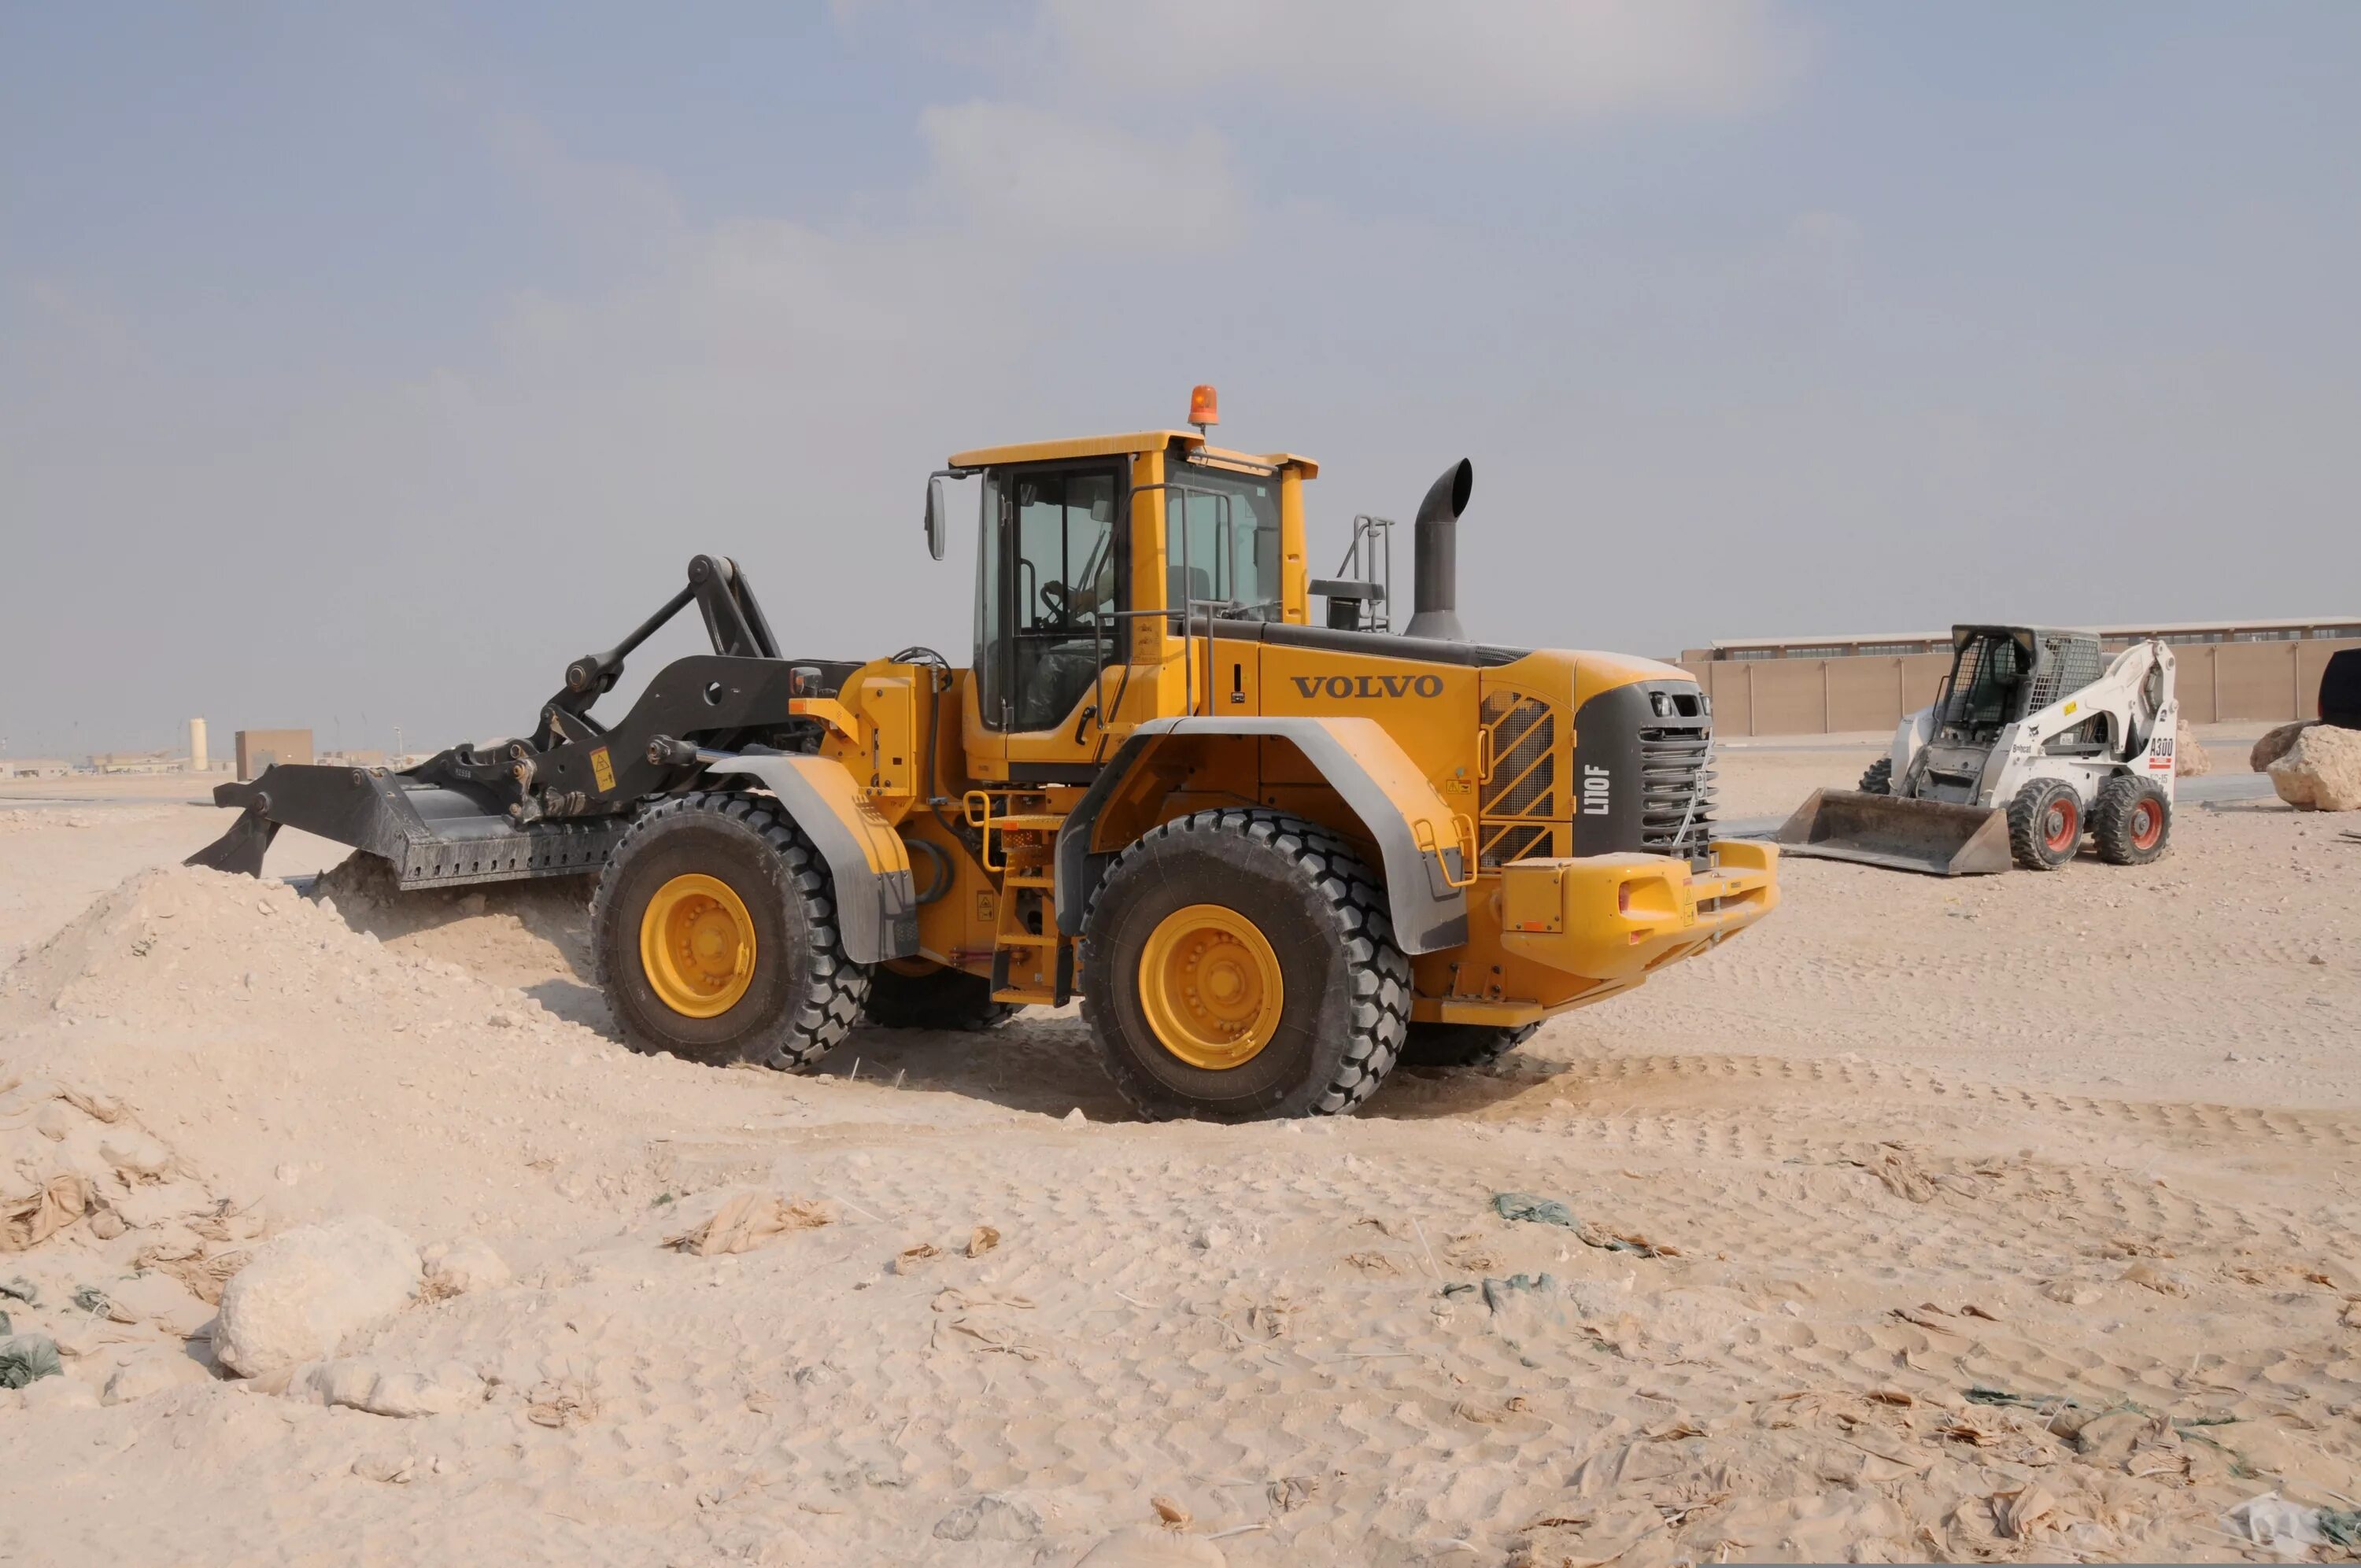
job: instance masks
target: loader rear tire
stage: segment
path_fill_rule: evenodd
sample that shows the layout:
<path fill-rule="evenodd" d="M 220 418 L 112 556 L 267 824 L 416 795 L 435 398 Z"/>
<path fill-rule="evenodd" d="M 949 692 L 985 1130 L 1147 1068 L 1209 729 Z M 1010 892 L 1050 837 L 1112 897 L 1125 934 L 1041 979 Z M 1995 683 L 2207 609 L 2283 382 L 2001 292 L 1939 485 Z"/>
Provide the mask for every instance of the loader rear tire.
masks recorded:
<path fill-rule="evenodd" d="M 2027 784 L 2006 809 L 2012 854 L 2018 866 L 2032 871 L 2056 871 L 2075 858 L 2086 828 L 2081 796 L 2070 783 L 2059 779 L 2037 779 Z"/>
<path fill-rule="evenodd" d="M 1860 793 L 1883 795 L 1892 795 L 1892 760 L 1890 755 L 1877 760 L 1863 773 L 1859 784 Z"/>
<path fill-rule="evenodd" d="M 1023 1010 L 1020 1004 L 994 1002 L 989 979 L 955 969 L 940 968 L 912 975 L 886 963 L 872 968 L 865 1018 L 872 1026 L 891 1029 L 917 1029 L 979 1033 L 996 1028 Z"/>
<path fill-rule="evenodd" d="M 1489 1064 L 1531 1038 L 1539 1029 L 1539 1024 L 1512 1027 L 1455 1024 L 1411 1022 L 1400 1058 L 1401 1065 L 1428 1068 L 1465 1068 Z"/>
<path fill-rule="evenodd" d="M 2092 812 L 2093 837 L 2102 860 L 2115 865 L 2145 865 L 2161 858 L 2169 847 L 2171 806 L 2161 787 L 2147 778 L 2119 774 L 2102 786 Z"/>
<path fill-rule="evenodd" d="M 1268 809 L 1227 808 L 1197 813 L 1155 828 L 1116 856 L 1088 910 L 1084 936 L 1083 1014 L 1115 1087 L 1146 1119 L 1195 1118 L 1224 1122 L 1347 1113 L 1363 1104 L 1394 1065 L 1405 1037 L 1411 991 L 1411 966 L 1394 941 L 1382 883 L 1345 839 L 1301 818 Z"/>
<path fill-rule="evenodd" d="M 717 1063 L 742 1060 L 789 1071 L 807 1069 L 851 1032 L 867 997 L 871 972 L 847 957 L 835 919 L 834 891 L 826 863 L 803 832 L 768 797 L 737 793 L 696 793 L 662 801 L 644 811 L 627 831 L 603 872 L 591 910 L 596 976 L 626 1043 L 634 1050 Z"/>

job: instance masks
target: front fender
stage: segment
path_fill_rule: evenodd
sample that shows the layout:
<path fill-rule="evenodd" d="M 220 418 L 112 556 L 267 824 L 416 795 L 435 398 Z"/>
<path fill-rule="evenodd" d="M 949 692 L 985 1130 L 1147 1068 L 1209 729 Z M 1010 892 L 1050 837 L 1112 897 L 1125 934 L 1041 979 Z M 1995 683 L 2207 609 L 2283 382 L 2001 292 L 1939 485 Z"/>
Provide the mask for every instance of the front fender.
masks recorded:
<path fill-rule="evenodd" d="M 867 964 L 915 956 L 919 947 L 915 891 L 906 847 L 891 825 L 876 811 L 849 771 L 831 758 L 800 755 L 749 755 L 708 765 L 708 773 L 751 776 L 779 801 L 791 819 L 810 838 L 832 873 L 840 934 L 848 957 Z"/>
<path fill-rule="evenodd" d="M 1118 787 L 1166 739 L 1199 736 L 1279 738 L 1293 742 L 1377 842 L 1397 945 L 1412 955 L 1464 946 L 1469 938 L 1466 885 L 1470 879 L 1453 812 L 1384 728 L 1367 718 L 1241 717 L 1234 718 L 1170 718 L 1143 722 L 1126 740 L 1059 831 L 1055 855 L 1057 912 L 1061 933 L 1080 936 L 1084 908 L 1109 856 L 1092 853 L 1093 825 Z"/>

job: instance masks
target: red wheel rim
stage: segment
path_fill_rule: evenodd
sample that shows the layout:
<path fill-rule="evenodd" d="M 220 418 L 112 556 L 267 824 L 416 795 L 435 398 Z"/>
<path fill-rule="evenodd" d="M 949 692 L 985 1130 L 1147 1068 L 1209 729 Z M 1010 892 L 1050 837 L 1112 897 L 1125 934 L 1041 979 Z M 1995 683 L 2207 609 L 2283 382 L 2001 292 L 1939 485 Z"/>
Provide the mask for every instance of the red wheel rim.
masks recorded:
<path fill-rule="evenodd" d="M 2161 837 L 2164 817 L 2160 804 L 2152 800 L 2142 800 L 2135 806 L 2131 825 L 2131 839 L 2135 848 L 2144 850 L 2153 848 Z"/>
<path fill-rule="evenodd" d="M 2070 799 L 2061 797 L 2051 802 L 2044 819 L 2045 847 L 2054 854 L 2072 850 L 2080 839 L 2078 805 Z"/>

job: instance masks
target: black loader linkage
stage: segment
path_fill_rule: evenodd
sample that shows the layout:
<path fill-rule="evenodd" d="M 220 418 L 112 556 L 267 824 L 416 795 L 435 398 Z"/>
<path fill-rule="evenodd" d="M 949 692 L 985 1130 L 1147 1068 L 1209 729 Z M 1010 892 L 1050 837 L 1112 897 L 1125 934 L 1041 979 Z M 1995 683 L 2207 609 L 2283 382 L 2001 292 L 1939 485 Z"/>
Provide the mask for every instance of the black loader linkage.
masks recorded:
<path fill-rule="evenodd" d="M 793 716 L 792 699 L 835 696 L 856 663 L 784 660 L 743 574 L 727 558 L 699 554 L 689 563 L 686 586 L 614 648 L 574 660 L 530 739 L 451 748 L 405 771 L 327 764 L 277 764 L 252 781 L 216 786 L 215 804 L 243 809 L 226 833 L 184 863 L 257 877 L 278 828 L 290 827 L 354 847 L 387 861 L 404 889 L 580 874 L 602 867 L 643 801 L 690 788 L 699 775 L 698 751 L 804 751 L 817 744 L 817 722 Z M 609 728 L 591 717 L 592 705 L 617 684 L 627 657 L 695 599 L 715 651 L 677 660 L 661 671 L 626 716 Z"/>

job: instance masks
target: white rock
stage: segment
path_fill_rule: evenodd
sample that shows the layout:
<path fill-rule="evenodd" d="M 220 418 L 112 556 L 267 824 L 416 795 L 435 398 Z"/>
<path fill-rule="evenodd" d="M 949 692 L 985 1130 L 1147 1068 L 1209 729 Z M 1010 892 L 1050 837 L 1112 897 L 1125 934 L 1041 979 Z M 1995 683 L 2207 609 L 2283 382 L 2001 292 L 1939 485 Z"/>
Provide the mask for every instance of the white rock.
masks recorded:
<path fill-rule="evenodd" d="M 2301 809 L 2343 812 L 2361 809 L 2361 732 L 2320 723 L 2302 730 L 2286 753 L 2271 762 L 2267 770 L 2280 799 Z"/>
<path fill-rule="evenodd" d="M 479 1237 L 470 1235 L 432 1244 L 421 1255 L 426 1281 L 443 1294 L 454 1295 L 500 1288 L 511 1283 L 513 1277 L 508 1266 L 489 1244 Z"/>
<path fill-rule="evenodd" d="M 1081 1107 L 1077 1106 L 1071 1109 L 1063 1119 L 1068 1124 L 1084 1124 L 1088 1119 Z"/>
<path fill-rule="evenodd" d="M 82 1118 L 61 1100 L 53 1100 L 41 1106 L 33 1120 L 34 1128 L 43 1136 L 53 1141 L 62 1141 L 81 1124 Z"/>
<path fill-rule="evenodd" d="M 418 1253 L 408 1238 L 373 1216 L 357 1215 L 288 1232 L 261 1246 L 248 1264 L 230 1279 L 223 1294 L 214 1343 L 218 1359 L 233 1372 L 249 1376 L 265 1375 L 330 1355 L 346 1337 L 390 1315 L 413 1299 L 422 1282 Z"/>
<path fill-rule="evenodd" d="M 110 1130 L 100 1143 L 100 1154 L 114 1171 L 128 1181 L 160 1179 L 171 1164 L 172 1155 L 160 1142 L 136 1128 L 119 1127 Z"/>
<path fill-rule="evenodd" d="M 338 1359 L 319 1364 L 295 1381 L 291 1389 L 306 1392 L 322 1403 L 349 1408 L 390 1418 L 409 1419 L 453 1412 L 482 1402 L 484 1388 L 481 1377 L 466 1365 L 449 1360 L 424 1371 L 389 1366 L 364 1359 Z"/>
<path fill-rule="evenodd" d="M 208 1381 L 209 1376 L 203 1367 L 181 1351 L 159 1347 L 140 1352 L 117 1368 L 105 1382 L 100 1402 L 108 1406 L 136 1400 L 179 1387 Z"/>

